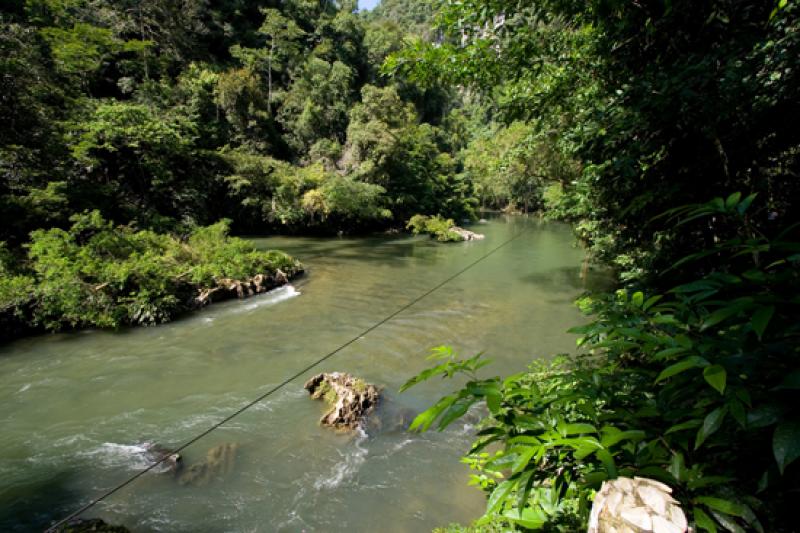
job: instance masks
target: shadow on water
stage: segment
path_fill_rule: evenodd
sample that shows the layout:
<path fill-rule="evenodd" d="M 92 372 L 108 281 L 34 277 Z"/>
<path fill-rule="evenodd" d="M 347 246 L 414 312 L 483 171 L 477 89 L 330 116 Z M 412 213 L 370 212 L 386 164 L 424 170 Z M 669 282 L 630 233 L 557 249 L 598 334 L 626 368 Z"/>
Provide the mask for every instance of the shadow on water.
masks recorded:
<path fill-rule="evenodd" d="M 51 526 L 53 522 L 61 517 L 58 513 L 63 512 L 67 509 L 76 508 L 80 505 L 78 496 L 69 487 L 74 485 L 75 471 L 63 470 L 43 475 L 26 483 L 17 485 L 12 491 L 4 491 L 0 496 L 0 526 L 4 532 L 16 532 L 41 531 Z"/>
<path fill-rule="evenodd" d="M 584 273 L 584 269 L 579 266 L 566 266 L 541 272 L 537 272 L 525 275 L 518 278 L 523 282 L 536 285 L 544 290 L 562 293 L 565 288 L 592 293 L 606 291 L 614 287 L 614 280 L 612 275 L 609 271 L 591 269 Z"/>

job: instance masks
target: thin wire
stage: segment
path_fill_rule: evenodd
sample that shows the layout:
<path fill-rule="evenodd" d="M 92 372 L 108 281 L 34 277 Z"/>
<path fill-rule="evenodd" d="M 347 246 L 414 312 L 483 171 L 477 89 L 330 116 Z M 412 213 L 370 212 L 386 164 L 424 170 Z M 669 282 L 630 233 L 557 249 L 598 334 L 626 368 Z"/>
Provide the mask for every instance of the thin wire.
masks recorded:
<path fill-rule="evenodd" d="M 45 533 L 56 533 L 59 527 L 76 518 L 92 507 L 121 490 L 163 463 L 171 456 L 179 453 L 262 401 L 295 380 L 334 356 L 360 339 L 375 330 L 477 265 L 522 235 L 521 231 L 467 266 L 403 306 L 318 360 L 287 378 L 282 382 L 193 438 L 178 448 L 166 454 L 160 459 L 123 482 L 59 521 L 46 530 Z"/>

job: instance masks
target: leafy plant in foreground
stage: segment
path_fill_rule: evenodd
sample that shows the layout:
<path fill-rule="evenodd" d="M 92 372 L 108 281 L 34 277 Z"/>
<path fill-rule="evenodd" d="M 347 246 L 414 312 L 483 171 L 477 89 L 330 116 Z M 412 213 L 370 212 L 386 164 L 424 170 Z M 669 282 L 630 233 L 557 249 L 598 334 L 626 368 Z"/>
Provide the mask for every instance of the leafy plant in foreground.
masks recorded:
<path fill-rule="evenodd" d="M 410 380 L 402 390 L 436 376 L 467 375 L 467 384 L 418 416 L 411 428 L 424 431 L 436 424 L 442 430 L 475 404 L 484 401 L 489 413 L 465 461 L 476 473 L 472 480 L 489 493 L 485 516 L 477 524 L 501 520 L 514 527 L 540 529 L 585 524 L 593 495 L 604 480 L 633 475 L 654 478 L 670 485 L 698 531 L 789 531 L 794 523 L 787 504 L 798 489 L 796 460 L 800 457 L 800 421 L 794 408 L 800 383 L 800 244 L 790 229 L 772 239 L 748 231 L 745 219 L 752 197 L 735 196 L 682 210 L 679 215 L 724 218 L 743 230 L 701 255 L 718 257 L 718 269 L 660 295 L 628 290 L 580 302 L 595 317 L 591 323 L 573 329 L 585 353 L 559 358 L 549 366 L 535 364 L 529 371 L 506 378 L 480 379 L 475 372 L 487 363 L 480 355 L 462 361 L 448 348 L 437 349 L 433 356 L 441 363 Z"/>

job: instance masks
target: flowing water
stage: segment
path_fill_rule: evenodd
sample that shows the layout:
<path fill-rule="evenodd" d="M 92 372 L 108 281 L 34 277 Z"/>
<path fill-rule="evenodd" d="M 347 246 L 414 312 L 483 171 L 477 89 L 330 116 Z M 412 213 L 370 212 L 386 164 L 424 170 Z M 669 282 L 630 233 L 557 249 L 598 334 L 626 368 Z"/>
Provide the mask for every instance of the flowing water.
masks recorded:
<path fill-rule="evenodd" d="M 380 431 L 342 436 L 317 425 L 324 405 L 309 399 L 299 379 L 183 452 L 187 465 L 203 459 L 210 448 L 225 442 L 239 445 L 233 470 L 205 486 L 181 486 L 168 474 L 149 473 L 84 514 L 129 527 L 133 532 L 304 531 L 423 532 L 454 521 L 467 522 L 480 515 L 485 501 L 478 490 L 466 486 L 470 474 L 458 460 L 471 441 L 476 416 L 460 421 L 443 433 L 407 434 L 397 413 L 425 408 L 456 383 L 436 381 L 398 395 L 398 386 L 429 363 L 424 360 L 431 347 L 448 343 L 465 356 L 483 350 L 495 361 L 485 372 L 503 374 L 523 370 L 530 360 L 573 349 L 575 339 L 564 331 L 582 319 L 571 303 L 584 287 L 580 277 L 582 257 L 567 227 L 514 217 L 497 218 L 478 226 L 486 241 L 441 245 L 422 237 L 391 236 L 361 239 L 255 238 L 259 248 L 280 248 L 304 261 L 308 273 L 290 286 L 251 299 L 218 304 L 169 325 L 114 333 L 95 331 L 25 339 L 0 348 L 0 531 L 34 531 L 45 527 L 146 466 L 148 442 L 174 448 L 433 287 L 518 232 L 523 236 L 322 364 L 318 371 L 349 371 L 385 388 L 389 408 Z"/>

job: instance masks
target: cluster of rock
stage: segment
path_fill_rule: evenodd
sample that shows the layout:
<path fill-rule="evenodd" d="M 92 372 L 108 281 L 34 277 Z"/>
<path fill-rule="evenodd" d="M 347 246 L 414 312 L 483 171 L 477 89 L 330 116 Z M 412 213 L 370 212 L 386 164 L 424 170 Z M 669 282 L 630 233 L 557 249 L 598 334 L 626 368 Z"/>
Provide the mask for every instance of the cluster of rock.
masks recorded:
<path fill-rule="evenodd" d="M 302 269 L 288 274 L 277 268 L 273 275 L 260 274 L 244 280 L 238 280 L 225 278 L 217 280 L 215 287 L 200 290 L 194 301 L 196 307 L 202 307 L 212 303 L 237 298 L 241 299 L 263 293 L 288 283 L 292 277 L 303 273 Z"/>
<path fill-rule="evenodd" d="M 185 468 L 182 456 L 156 444 L 147 447 L 147 458 L 154 463 L 160 461 L 160 467 L 156 472 L 172 475 L 180 486 L 205 486 L 213 481 L 231 473 L 234 467 L 239 444 L 233 443 L 226 443 L 210 448 L 205 458 Z M 98 518 L 89 519 L 73 519 L 54 531 L 58 533 L 129 533 L 129 529 L 123 526 L 111 525 Z"/>
<path fill-rule="evenodd" d="M 684 533 L 689 529 L 686 517 L 678 502 L 671 495 L 672 491 L 670 487 L 660 482 L 644 478 L 637 477 L 633 478 L 620 478 L 605 482 L 595 497 L 589 522 L 588 533 Z"/>
<path fill-rule="evenodd" d="M 380 391 L 377 387 L 347 373 L 334 372 L 316 375 L 307 381 L 304 386 L 314 399 L 322 399 L 331 407 L 320 420 L 320 424 L 340 430 L 353 430 L 364 427 L 367 417 L 371 414 L 378 404 L 380 399 Z"/>
<path fill-rule="evenodd" d="M 452 226 L 448 231 L 459 236 L 461 240 L 465 241 L 482 240 L 485 238 L 485 235 L 476 233 L 457 226 Z"/>

